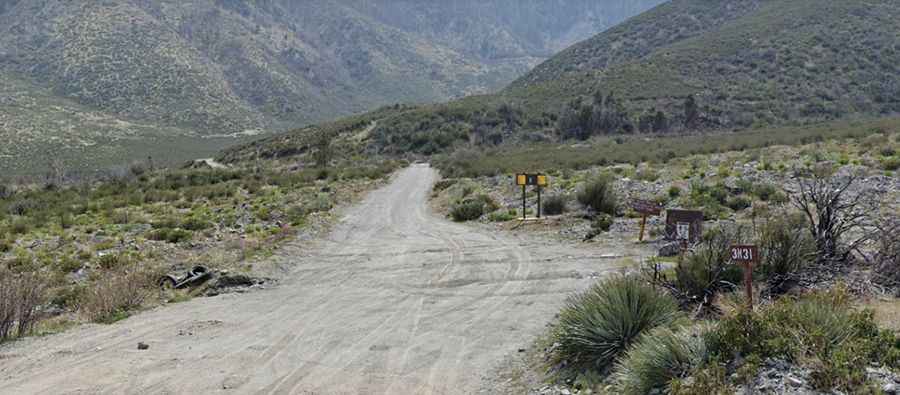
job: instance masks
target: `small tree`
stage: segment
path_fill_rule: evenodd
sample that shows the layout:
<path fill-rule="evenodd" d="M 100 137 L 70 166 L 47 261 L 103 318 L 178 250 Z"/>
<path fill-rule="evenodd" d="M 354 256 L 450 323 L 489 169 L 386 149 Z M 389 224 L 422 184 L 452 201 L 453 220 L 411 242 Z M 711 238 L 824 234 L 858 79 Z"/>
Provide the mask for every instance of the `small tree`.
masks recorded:
<path fill-rule="evenodd" d="M 688 128 L 693 128 L 696 126 L 699 116 L 698 105 L 697 107 L 696 101 L 693 95 L 689 95 L 686 99 L 684 105 L 685 126 Z"/>
<path fill-rule="evenodd" d="M 314 134 L 312 147 L 314 150 L 312 154 L 316 166 L 322 169 L 326 169 L 329 165 L 334 156 L 334 152 L 332 144 L 332 135 L 325 131 L 319 131 Z"/>

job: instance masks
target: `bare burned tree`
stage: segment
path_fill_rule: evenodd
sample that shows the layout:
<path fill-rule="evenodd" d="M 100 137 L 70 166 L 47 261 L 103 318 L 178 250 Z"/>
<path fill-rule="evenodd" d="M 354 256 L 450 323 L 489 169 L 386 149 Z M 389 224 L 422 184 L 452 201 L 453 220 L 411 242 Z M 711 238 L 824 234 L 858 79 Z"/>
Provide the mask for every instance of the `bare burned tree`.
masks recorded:
<path fill-rule="evenodd" d="M 865 195 L 861 193 L 849 194 L 848 189 L 857 181 L 857 176 L 850 176 L 843 180 L 839 180 L 834 177 L 827 178 L 815 175 L 810 178 L 797 178 L 798 190 L 790 196 L 792 205 L 801 211 L 808 218 L 808 229 L 815 241 L 818 263 L 831 263 L 846 262 L 852 253 L 861 244 L 867 240 L 867 236 L 863 235 L 869 218 L 865 209 Z M 857 237 L 850 241 L 846 240 L 855 231 L 859 231 Z"/>

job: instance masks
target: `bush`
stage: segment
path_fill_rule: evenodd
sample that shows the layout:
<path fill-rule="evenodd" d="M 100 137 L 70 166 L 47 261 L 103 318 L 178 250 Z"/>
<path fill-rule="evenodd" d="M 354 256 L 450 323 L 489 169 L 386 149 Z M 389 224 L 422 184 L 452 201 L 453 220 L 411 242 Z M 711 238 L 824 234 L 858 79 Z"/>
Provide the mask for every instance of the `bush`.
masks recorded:
<path fill-rule="evenodd" d="M 192 239 L 193 235 L 191 232 L 182 229 L 160 228 L 149 233 L 148 237 L 150 240 L 161 241 L 165 241 L 169 243 L 175 244 Z"/>
<path fill-rule="evenodd" d="M 659 179 L 660 176 L 658 172 L 650 168 L 645 168 L 637 171 L 635 175 L 635 179 L 643 181 L 654 182 Z"/>
<path fill-rule="evenodd" d="M 482 202 L 484 212 L 487 213 L 493 212 L 499 209 L 499 205 L 493 200 L 493 198 L 486 194 L 480 194 L 471 199 Z"/>
<path fill-rule="evenodd" d="M 895 215 L 886 217 L 875 221 L 875 226 L 877 230 L 874 234 L 874 239 L 876 250 L 872 260 L 877 277 L 876 282 L 889 286 L 893 286 L 900 285 L 900 216 Z"/>
<path fill-rule="evenodd" d="M 434 192 L 437 193 L 441 192 L 456 184 L 458 181 L 458 179 L 445 179 L 438 181 L 434 184 L 433 189 Z"/>
<path fill-rule="evenodd" d="M 672 199 L 678 198 L 681 194 L 682 191 L 680 187 L 673 185 L 672 187 L 671 185 L 667 192 L 669 197 Z"/>
<path fill-rule="evenodd" d="M 751 201 L 747 198 L 743 196 L 736 196 L 728 199 L 726 203 L 729 208 L 735 211 L 741 211 L 751 206 Z"/>
<path fill-rule="evenodd" d="M 479 200 L 470 200 L 454 205 L 451 209 L 450 215 L 454 221 L 461 222 L 470 221 L 479 219 L 484 213 L 484 203 Z"/>
<path fill-rule="evenodd" d="M 806 219 L 800 215 L 774 215 L 759 228 L 760 261 L 755 270 L 764 277 L 776 293 L 786 291 L 780 288 L 795 274 L 804 268 L 807 264 L 815 259 L 816 253 L 815 243 L 809 233 L 801 230 L 806 229 L 807 223 Z"/>
<path fill-rule="evenodd" d="M 44 304 L 46 297 L 46 285 L 42 278 L 36 273 L 26 273 L 16 274 L 0 268 L 0 341 L 27 334 L 37 323 L 39 307 Z"/>
<path fill-rule="evenodd" d="M 18 200 L 11 203 L 7 206 L 7 210 L 10 215 L 25 216 L 37 211 L 39 207 L 38 203 L 34 200 Z"/>
<path fill-rule="evenodd" d="M 512 212 L 495 212 L 490 214 L 488 218 L 491 222 L 505 222 L 514 220 L 518 217 L 514 211 Z"/>
<path fill-rule="evenodd" d="M 732 265 L 728 253 L 730 246 L 743 240 L 743 228 L 739 226 L 723 226 L 707 231 L 698 244 L 691 249 L 690 253 L 680 260 L 675 268 L 675 278 L 672 282 L 671 286 L 679 292 L 683 303 L 705 302 L 722 289 L 729 288 L 741 281 L 741 269 L 736 265 Z"/>
<path fill-rule="evenodd" d="M 883 168 L 888 171 L 893 171 L 900 170 L 900 157 L 891 157 L 893 158 L 888 158 L 883 160 Z"/>
<path fill-rule="evenodd" d="M 566 211 L 567 205 L 568 200 L 565 195 L 553 195 L 546 198 L 543 203 L 543 213 L 547 215 L 558 215 L 562 214 Z"/>
<path fill-rule="evenodd" d="M 98 280 L 92 287 L 88 287 L 80 297 L 78 301 L 78 310 L 92 321 L 100 323 L 111 323 L 126 317 L 133 310 L 141 306 L 150 293 L 153 282 L 149 273 L 143 272 L 134 272 L 130 273 L 111 273 Z"/>
<path fill-rule="evenodd" d="M 606 176 L 600 176 L 591 181 L 587 182 L 577 194 L 577 200 L 583 205 L 599 213 L 605 213 L 611 215 L 615 215 L 617 210 L 617 199 L 613 187 L 611 178 Z"/>
<path fill-rule="evenodd" d="M 764 360 L 770 358 L 780 358 L 798 362 L 811 370 L 812 382 L 816 389 L 830 391 L 834 389 L 854 393 L 866 386 L 866 369 L 870 364 L 883 365 L 889 368 L 897 368 L 900 357 L 897 340 L 892 331 L 878 329 L 871 311 L 854 309 L 845 290 L 840 288 L 826 292 L 816 292 L 800 298 L 783 298 L 772 305 L 753 311 L 740 309 L 722 319 L 717 328 L 708 338 L 707 346 L 717 357 L 727 361 L 740 354 L 744 360 Z"/>
<path fill-rule="evenodd" d="M 98 257 L 97 262 L 99 266 L 103 269 L 109 270 L 116 268 L 121 264 L 121 260 L 119 255 L 114 253 L 108 253 Z"/>
<path fill-rule="evenodd" d="M 673 298 L 658 291 L 635 276 L 616 276 L 601 281 L 584 292 L 570 297 L 560 314 L 560 321 L 553 337 L 560 345 L 556 352 L 556 358 L 567 361 L 574 366 L 584 369 L 604 371 L 644 333 L 656 327 L 670 325 L 681 317 L 677 304 Z"/>
<path fill-rule="evenodd" d="M 629 350 L 621 361 L 617 363 L 614 375 L 617 393 L 639 395 L 648 394 L 655 390 L 665 390 L 673 379 L 686 377 L 691 371 L 706 362 L 708 354 L 705 342 L 705 337 L 710 328 L 706 326 L 699 326 L 692 328 L 685 328 L 678 331 L 665 327 L 656 328 L 645 335 Z"/>
<path fill-rule="evenodd" d="M 181 228 L 192 231 L 201 231 L 212 227 L 212 223 L 204 219 L 197 216 L 191 216 L 184 220 L 181 224 Z"/>

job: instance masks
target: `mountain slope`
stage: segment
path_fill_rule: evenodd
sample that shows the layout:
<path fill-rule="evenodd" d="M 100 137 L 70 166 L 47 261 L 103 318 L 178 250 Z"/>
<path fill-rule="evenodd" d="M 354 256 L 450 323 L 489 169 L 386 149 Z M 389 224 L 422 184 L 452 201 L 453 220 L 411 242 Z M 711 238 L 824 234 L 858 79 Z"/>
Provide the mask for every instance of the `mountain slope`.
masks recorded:
<path fill-rule="evenodd" d="M 900 18 L 900 3 L 887 0 L 870 1 L 778 0 L 739 2 L 712 2 L 704 0 L 675 0 L 596 38 L 574 46 L 520 79 L 507 90 L 508 95 L 543 105 L 554 99 L 592 94 L 596 89 L 614 93 L 632 115 L 661 110 L 676 126 L 684 110 L 685 97 L 692 95 L 705 110 L 704 118 L 710 127 L 741 128 L 757 124 L 804 123 L 850 116 L 891 114 L 900 111 Z M 629 31 L 633 34 L 630 41 L 649 43 L 648 48 L 622 55 L 620 36 Z M 679 30 L 685 26 L 698 26 L 679 22 L 683 20 L 711 20 L 710 28 Z M 669 29 L 647 26 L 647 15 L 658 21 L 669 21 Z M 661 45 L 651 40 L 660 35 L 684 37 Z"/>
<path fill-rule="evenodd" d="M 465 98 L 445 104 L 403 108 L 386 115 L 371 134 L 372 152 L 431 154 L 459 147 L 474 147 L 533 141 L 583 139 L 602 134 L 647 132 L 662 133 L 704 130 L 738 130 L 770 126 L 811 124 L 834 119 L 876 117 L 900 113 L 900 2 L 885 0 L 852 0 L 837 2 L 822 0 L 672 0 L 558 54 L 498 94 Z"/>
<path fill-rule="evenodd" d="M 78 2 L 47 0 L 0 0 L 0 74 L 15 82 L 18 100 L 62 100 L 70 110 L 43 114 L 39 117 L 50 122 L 30 132 L 38 143 L 42 132 L 49 142 L 62 134 L 84 137 L 88 145 L 103 146 L 103 136 L 114 140 L 153 132 L 127 125 L 158 126 L 157 136 L 216 136 L 262 133 L 286 129 L 397 102 L 434 102 L 500 88 L 563 46 L 571 44 L 658 3 L 663 0 L 618 0 L 562 2 L 558 0 L 428 2 L 381 0 L 274 0 L 255 2 L 232 0 L 111 0 L 100 2 Z M 7 136 L 21 136 L 20 125 L 32 123 L 33 115 L 0 106 L 0 116 L 16 128 L 2 131 Z M 109 129 L 97 117 L 122 120 L 124 127 Z"/>

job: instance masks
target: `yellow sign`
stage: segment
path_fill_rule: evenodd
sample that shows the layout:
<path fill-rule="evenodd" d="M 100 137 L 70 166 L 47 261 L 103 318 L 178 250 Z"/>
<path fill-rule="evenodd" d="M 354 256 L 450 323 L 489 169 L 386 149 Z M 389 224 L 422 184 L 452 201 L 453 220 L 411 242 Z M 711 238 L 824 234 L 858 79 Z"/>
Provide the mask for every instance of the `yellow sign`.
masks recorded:
<path fill-rule="evenodd" d="M 527 176 L 524 174 L 519 174 L 518 176 L 517 174 L 516 181 L 517 185 L 522 186 L 528 185 L 527 184 Z"/>
<path fill-rule="evenodd" d="M 537 185 L 540 186 L 547 186 L 548 184 L 548 179 L 546 175 L 538 175 L 537 178 Z"/>

